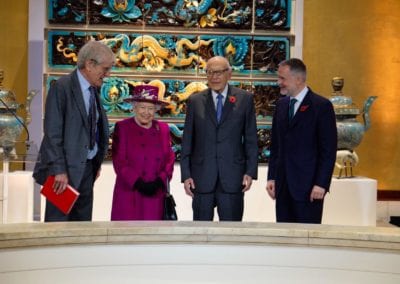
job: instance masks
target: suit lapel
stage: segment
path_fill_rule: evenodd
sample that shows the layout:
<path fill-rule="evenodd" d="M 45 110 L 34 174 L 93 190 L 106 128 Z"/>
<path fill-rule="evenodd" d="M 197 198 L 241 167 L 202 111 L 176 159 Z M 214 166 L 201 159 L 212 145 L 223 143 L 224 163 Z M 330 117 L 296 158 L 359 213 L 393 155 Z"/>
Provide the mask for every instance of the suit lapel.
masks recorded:
<path fill-rule="evenodd" d="M 231 112 L 233 108 L 234 104 L 229 101 L 230 96 L 231 97 L 236 97 L 236 96 L 232 91 L 232 90 L 231 86 L 228 86 L 228 89 L 227 96 L 224 103 L 222 111 L 222 115 L 220 123 L 221 125 L 225 121 Z M 209 115 L 213 123 L 217 126 L 218 124 L 216 118 L 216 111 L 214 102 L 212 96 L 212 92 L 210 88 L 207 93 L 204 94 L 206 101 L 206 108 Z"/>
<path fill-rule="evenodd" d="M 232 89 L 231 86 L 228 86 L 228 88 L 227 97 L 225 98 L 224 107 L 223 105 L 222 115 L 220 123 L 221 124 L 224 122 L 229 115 L 233 108 L 233 106 L 234 104 L 229 101 L 230 96 L 231 97 L 235 97 L 236 96 L 232 93 Z"/>
<path fill-rule="evenodd" d="M 207 90 L 209 91 L 204 94 L 206 102 L 206 108 L 212 122 L 216 125 L 217 125 L 216 115 L 216 111 L 213 99 L 212 98 L 211 88 Z"/>
<path fill-rule="evenodd" d="M 77 71 L 75 70 L 72 75 L 72 96 L 74 99 L 77 105 L 77 107 L 81 115 L 83 122 L 84 125 L 89 131 L 88 115 L 85 108 L 85 105 L 81 88 L 79 82 L 78 78 Z"/>
<path fill-rule="evenodd" d="M 297 111 L 292 119 L 289 123 L 290 128 L 295 126 L 298 122 L 302 120 L 302 119 L 311 109 L 311 95 L 310 90 L 309 90 L 303 100 Z M 287 109 L 289 104 L 289 102 L 287 105 Z"/>
<path fill-rule="evenodd" d="M 282 100 L 283 110 L 282 114 L 280 116 L 284 115 L 282 120 L 285 122 L 286 127 L 289 126 L 290 123 L 289 118 L 289 106 L 290 98 L 289 96 L 285 96 Z M 293 119 L 292 120 L 293 122 Z"/>

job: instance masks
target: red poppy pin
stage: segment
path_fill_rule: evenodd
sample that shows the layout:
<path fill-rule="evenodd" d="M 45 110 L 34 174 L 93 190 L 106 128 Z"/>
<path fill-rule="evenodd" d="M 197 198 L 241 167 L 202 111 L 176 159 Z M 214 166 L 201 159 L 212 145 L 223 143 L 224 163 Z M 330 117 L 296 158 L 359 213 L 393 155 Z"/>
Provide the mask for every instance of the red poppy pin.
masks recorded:
<path fill-rule="evenodd" d="M 300 107 L 300 112 L 302 112 L 306 111 L 309 106 L 308 105 L 304 105 Z"/>
<path fill-rule="evenodd" d="M 235 103 L 236 101 L 236 97 L 234 96 L 229 96 L 229 102 L 231 103 Z"/>

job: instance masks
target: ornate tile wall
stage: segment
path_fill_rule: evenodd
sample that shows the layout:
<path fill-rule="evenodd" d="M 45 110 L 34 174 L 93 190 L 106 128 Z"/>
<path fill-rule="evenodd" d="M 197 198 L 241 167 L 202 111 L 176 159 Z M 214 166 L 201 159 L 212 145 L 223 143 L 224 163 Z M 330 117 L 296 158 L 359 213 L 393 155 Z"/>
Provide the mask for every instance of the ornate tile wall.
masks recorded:
<path fill-rule="evenodd" d="M 47 23 L 45 32 L 47 40 L 47 50 L 45 82 L 45 94 L 52 81 L 75 68 L 78 51 L 87 40 L 101 41 L 110 46 L 116 55 L 117 63 L 112 72 L 112 76 L 105 81 L 101 89 L 101 100 L 107 112 L 112 130 L 116 121 L 132 116 L 131 105 L 123 101 L 138 84 L 151 84 L 159 87 L 160 95 L 170 102 L 169 106 L 157 113 L 158 118 L 169 123 L 174 150 L 178 160 L 180 155 L 180 145 L 186 105 L 186 100 L 191 94 L 207 87 L 204 71 L 206 60 L 213 56 L 220 55 L 228 58 L 233 68 L 232 84 L 255 93 L 255 106 L 257 114 L 259 145 L 259 162 L 267 162 L 269 155 L 269 135 L 274 105 L 279 96 L 276 80 L 277 63 L 290 57 L 291 48 L 295 35 L 291 33 L 291 0 L 245 0 L 241 1 L 225 0 L 162 0 L 158 1 L 110 0 L 47 0 Z"/>
<path fill-rule="evenodd" d="M 220 28 L 251 29 L 253 24 L 258 28 L 276 30 L 290 30 L 291 0 L 244 0 L 240 1 L 222 0 L 164 0 L 158 1 L 110 0 L 48 0 L 48 23 L 55 25 L 104 25 L 109 26 L 124 25 L 134 27 L 150 26 L 155 27 L 195 27 L 203 29 L 212 28 Z M 253 11 L 253 1 L 255 7 Z"/>

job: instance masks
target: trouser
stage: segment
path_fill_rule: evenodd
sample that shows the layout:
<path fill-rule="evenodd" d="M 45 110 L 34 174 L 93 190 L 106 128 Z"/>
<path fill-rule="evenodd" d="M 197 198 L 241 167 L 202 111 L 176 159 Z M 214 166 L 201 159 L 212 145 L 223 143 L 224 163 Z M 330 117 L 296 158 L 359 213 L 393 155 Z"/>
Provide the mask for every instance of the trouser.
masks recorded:
<path fill-rule="evenodd" d="M 218 178 L 215 189 L 209 193 L 198 193 L 195 191 L 193 199 L 192 207 L 193 211 L 193 221 L 212 221 L 214 217 L 214 208 L 217 207 L 217 211 L 220 221 L 241 221 L 243 216 L 244 202 L 244 193 L 240 190 L 236 193 L 230 193 L 224 192 L 221 184 Z"/>
<path fill-rule="evenodd" d="M 94 180 L 96 173 L 94 173 L 94 169 L 92 160 L 87 160 L 82 180 L 77 190 L 80 194 L 70 213 L 66 215 L 51 203 L 46 200 L 45 218 L 45 222 L 75 221 L 91 221 L 92 217 L 93 199 L 93 188 Z"/>
<path fill-rule="evenodd" d="M 315 200 L 312 202 L 308 199 L 299 201 L 294 199 L 290 193 L 287 183 L 285 182 L 279 189 L 276 196 L 276 216 L 277 222 L 305 223 L 312 223 L 321 224 L 323 211 L 323 200 Z"/>

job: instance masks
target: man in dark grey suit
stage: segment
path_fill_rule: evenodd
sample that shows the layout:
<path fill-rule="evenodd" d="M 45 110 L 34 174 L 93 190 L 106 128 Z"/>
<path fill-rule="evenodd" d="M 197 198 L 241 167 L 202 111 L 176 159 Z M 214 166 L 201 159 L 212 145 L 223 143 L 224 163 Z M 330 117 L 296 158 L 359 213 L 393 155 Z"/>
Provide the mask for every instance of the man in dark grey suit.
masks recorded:
<path fill-rule="evenodd" d="M 68 184 L 80 191 L 80 196 L 69 214 L 65 215 L 50 202 L 46 202 L 45 221 L 88 221 L 92 219 L 93 188 L 94 182 L 100 172 L 100 168 L 108 147 L 108 121 L 98 95 L 98 90 L 101 86 L 104 78 L 110 75 L 111 69 L 115 62 L 114 54 L 109 47 L 99 42 L 90 41 L 81 48 L 78 55 L 77 68 L 71 73 L 60 78 L 50 87 L 46 101 L 44 124 L 44 134 L 39 153 L 39 157 L 34 170 L 33 176 L 37 183 L 42 185 L 49 176 L 55 176 L 55 181 L 53 187 L 56 193 L 62 193 Z M 90 116 L 94 119 L 89 121 Z"/>
<path fill-rule="evenodd" d="M 214 216 L 214 208 L 216 206 L 220 221 L 241 221 L 243 216 L 244 192 L 250 189 L 253 179 L 257 179 L 257 159 L 258 153 L 256 119 L 253 95 L 243 90 L 230 86 L 227 81 L 231 78 L 232 70 L 230 64 L 224 57 L 217 56 L 208 60 L 206 71 L 209 89 L 190 96 L 187 102 L 187 106 L 181 154 L 181 176 L 186 193 L 192 197 L 193 219 L 197 220 L 212 221 Z"/>

